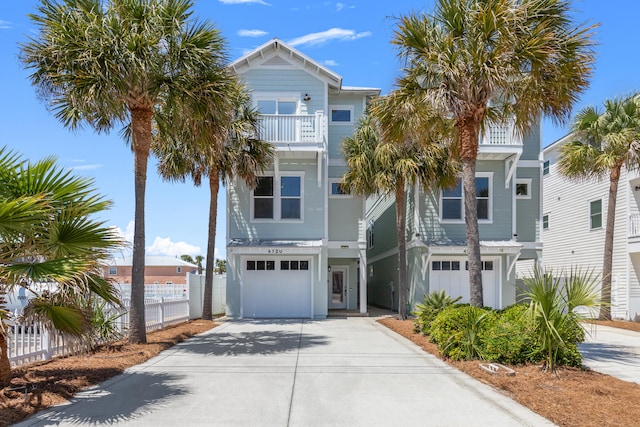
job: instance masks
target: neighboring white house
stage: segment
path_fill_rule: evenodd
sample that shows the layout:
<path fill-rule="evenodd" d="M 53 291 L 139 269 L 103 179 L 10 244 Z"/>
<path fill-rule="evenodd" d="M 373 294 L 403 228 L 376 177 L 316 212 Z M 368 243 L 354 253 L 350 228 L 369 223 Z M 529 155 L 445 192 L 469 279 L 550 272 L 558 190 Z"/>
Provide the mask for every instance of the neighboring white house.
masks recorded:
<path fill-rule="evenodd" d="M 484 306 L 501 308 L 516 302 L 516 264 L 535 265 L 542 256 L 541 227 L 541 192 L 540 125 L 536 126 L 524 137 L 517 135 L 511 124 L 489 126 L 480 141 L 476 171 L 476 179 Z M 408 285 L 408 302 L 413 307 L 423 299 L 423 295 L 439 290 L 444 290 L 453 297 L 462 297 L 462 302 L 469 302 L 470 297 L 462 187 L 459 181 L 457 187 L 445 190 L 424 191 L 417 186 L 406 190 L 406 222 Z M 398 249 L 395 222 L 395 201 L 393 197 L 369 199 L 367 203 L 369 300 L 372 304 L 396 310 L 398 306 Z"/>
<path fill-rule="evenodd" d="M 379 89 L 343 86 L 341 77 L 329 69 L 278 39 L 273 39 L 228 65 L 248 86 L 253 104 L 261 113 L 261 138 L 272 143 L 276 150 L 276 157 L 252 190 L 239 180 L 229 182 L 227 189 L 227 315 L 236 318 L 286 317 L 313 318 L 326 318 L 329 309 L 367 310 L 366 255 L 364 209 L 364 199 L 344 194 L 339 182 L 347 167 L 340 150 L 343 137 L 351 135 L 370 98 L 379 94 Z"/>
<path fill-rule="evenodd" d="M 576 266 L 594 269 L 595 273 L 601 274 L 602 268 L 609 186 L 608 177 L 598 181 L 594 180 L 581 182 L 570 181 L 561 176 L 557 167 L 561 147 L 571 141 L 571 135 L 567 135 L 544 149 L 543 178 L 543 218 L 544 266 L 555 270 L 566 269 Z M 614 237 L 612 283 L 612 303 L 611 312 L 613 317 L 635 320 L 640 319 L 640 286 L 639 282 L 640 264 L 640 178 L 636 172 L 629 172 L 623 168 L 620 180 L 617 197 Z"/>

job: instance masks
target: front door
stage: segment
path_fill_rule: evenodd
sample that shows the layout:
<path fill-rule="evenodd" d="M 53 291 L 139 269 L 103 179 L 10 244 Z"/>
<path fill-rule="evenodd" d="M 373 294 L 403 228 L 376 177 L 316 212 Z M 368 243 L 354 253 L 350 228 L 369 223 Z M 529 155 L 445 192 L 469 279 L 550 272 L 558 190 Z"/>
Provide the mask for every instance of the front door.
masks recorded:
<path fill-rule="evenodd" d="M 330 274 L 330 279 L 329 308 L 334 309 L 346 309 L 347 305 L 347 296 L 348 282 L 347 269 L 344 267 L 332 267 Z"/>

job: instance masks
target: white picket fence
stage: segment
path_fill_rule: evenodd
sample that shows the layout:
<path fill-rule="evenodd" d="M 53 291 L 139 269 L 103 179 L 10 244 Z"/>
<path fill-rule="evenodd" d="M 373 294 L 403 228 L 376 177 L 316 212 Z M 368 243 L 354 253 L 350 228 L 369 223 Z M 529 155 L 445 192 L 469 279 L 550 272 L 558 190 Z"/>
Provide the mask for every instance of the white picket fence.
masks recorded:
<path fill-rule="evenodd" d="M 87 348 L 78 340 L 70 337 L 66 337 L 55 331 L 50 331 L 41 324 L 23 325 L 16 321 L 9 325 L 8 334 L 8 351 L 10 362 L 14 366 L 37 361 L 49 360 L 55 356 L 60 356 L 78 353 Z M 145 302 L 145 311 L 146 331 L 148 332 L 189 320 L 189 298 L 147 298 Z M 123 302 L 125 313 L 119 319 L 119 329 L 125 333 L 128 328 L 129 316 L 128 317 L 129 300 L 125 298 Z"/>

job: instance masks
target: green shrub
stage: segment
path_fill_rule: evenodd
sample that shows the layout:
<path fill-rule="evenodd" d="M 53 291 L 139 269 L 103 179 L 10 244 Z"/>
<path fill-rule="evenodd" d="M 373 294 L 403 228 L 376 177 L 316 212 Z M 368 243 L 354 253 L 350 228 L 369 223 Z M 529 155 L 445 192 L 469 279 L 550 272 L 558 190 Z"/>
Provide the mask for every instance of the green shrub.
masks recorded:
<path fill-rule="evenodd" d="M 497 312 L 497 318 L 492 327 L 487 329 L 483 337 L 485 356 L 486 360 L 510 364 L 518 364 L 526 362 L 538 362 L 542 357 L 533 326 L 533 324 L 526 315 L 527 310 L 527 306 L 523 304 L 516 304 Z"/>
<path fill-rule="evenodd" d="M 484 358 L 484 347 L 483 336 L 487 329 L 491 328 L 497 319 L 496 312 L 466 305 L 453 305 L 442 310 L 433 321 L 431 327 L 431 340 L 437 344 L 443 356 L 456 360 L 480 358 Z"/>
<path fill-rule="evenodd" d="M 445 308 L 452 305 L 461 299 L 463 297 L 458 297 L 454 299 L 447 295 L 443 289 L 439 291 L 434 291 L 428 295 L 424 295 L 423 302 L 416 304 L 416 310 L 411 313 L 416 317 L 414 321 L 414 330 L 428 336 L 431 331 L 431 325 L 436 316 Z"/>

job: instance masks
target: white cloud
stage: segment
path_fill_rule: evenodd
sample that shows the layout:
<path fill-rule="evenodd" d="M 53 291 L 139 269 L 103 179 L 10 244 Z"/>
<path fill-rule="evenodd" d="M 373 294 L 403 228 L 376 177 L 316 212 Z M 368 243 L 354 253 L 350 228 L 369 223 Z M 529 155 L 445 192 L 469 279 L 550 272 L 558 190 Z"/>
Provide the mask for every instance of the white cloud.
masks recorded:
<path fill-rule="evenodd" d="M 255 30 L 240 29 L 237 34 L 240 36 L 245 37 L 258 37 L 263 36 L 268 34 L 268 32 L 262 30 L 254 29 Z"/>
<path fill-rule="evenodd" d="M 114 226 L 113 225 L 112 229 L 116 234 L 118 237 L 127 242 L 131 244 L 133 243 L 134 233 L 134 227 L 135 223 L 132 219 L 128 224 L 125 230 L 123 231 L 120 227 Z"/>
<path fill-rule="evenodd" d="M 221 3 L 226 4 L 247 4 L 256 3 L 268 6 L 270 6 L 270 4 L 262 0 L 219 0 Z"/>
<path fill-rule="evenodd" d="M 13 26 L 12 22 L 3 20 L 0 20 L 0 29 L 11 29 Z"/>
<path fill-rule="evenodd" d="M 338 66 L 339 64 L 334 60 L 325 60 L 324 63 L 325 65 L 330 66 Z"/>
<path fill-rule="evenodd" d="M 73 170 L 93 170 L 101 168 L 104 165 L 98 164 L 86 164 L 88 165 L 84 165 L 74 166 L 70 168 Z"/>
<path fill-rule="evenodd" d="M 336 3 L 336 10 L 337 12 L 341 11 L 344 7 L 345 5 L 342 3 Z"/>
<path fill-rule="evenodd" d="M 373 34 L 369 31 L 357 33 L 352 30 L 337 28 L 333 28 L 322 32 L 312 33 L 293 39 L 288 42 L 291 46 L 310 45 L 320 45 L 332 40 L 351 41 L 365 37 L 369 37 Z"/>
<path fill-rule="evenodd" d="M 202 252 L 200 247 L 182 241 L 178 242 L 174 242 L 169 238 L 164 238 L 157 236 L 152 245 L 146 248 L 146 253 L 149 255 L 156 255 L 179 256 L 183 254 L 188 254 L 193 256 L 201 254 Z"/>

